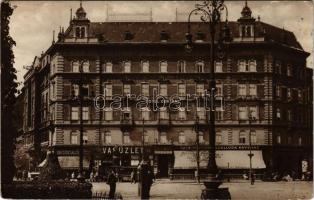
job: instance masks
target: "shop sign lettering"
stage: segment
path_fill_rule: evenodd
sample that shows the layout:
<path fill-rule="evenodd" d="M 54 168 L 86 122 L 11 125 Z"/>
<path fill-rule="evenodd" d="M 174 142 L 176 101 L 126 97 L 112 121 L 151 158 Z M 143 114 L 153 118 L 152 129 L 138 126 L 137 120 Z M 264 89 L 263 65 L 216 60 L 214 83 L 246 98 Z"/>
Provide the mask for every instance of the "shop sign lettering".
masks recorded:
<path fill-rule="evenodd" d="M 113 146 L 109 146 L 107 147 L 103 147 L 103 153 L 106 154 L 114 154 L 112 153 L 117 152 L 121 154 L 138 154 L 142 153 L 142 148 L 140 147 L 124 146 L 117 146 L 111 147 Z"/>

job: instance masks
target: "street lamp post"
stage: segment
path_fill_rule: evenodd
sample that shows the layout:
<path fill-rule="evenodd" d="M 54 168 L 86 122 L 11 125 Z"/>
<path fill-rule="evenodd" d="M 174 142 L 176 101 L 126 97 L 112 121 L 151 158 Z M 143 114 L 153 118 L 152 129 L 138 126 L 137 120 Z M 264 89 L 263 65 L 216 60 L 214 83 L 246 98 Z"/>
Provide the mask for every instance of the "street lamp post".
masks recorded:
<path fill-rule="evenodd" d="M 209 128 L 209 148 L 208 173 L 208 180 L 203 183 L 207 189 L 203 190 L 201 198 L 207 199 L 211 199 L 219 197 L 219 191 L 218 187 L 222 182 L 216 178 L 217 171 L 217 167 L 215 157 L 215 91 L 216 89 L 214 64 L 215 58 L 215 41 L 216 27 L 221 21 L 221 15 L 224 10 L 226 13 L 226 21 L 225 25 L 223 29 L 219 34 L 217 49 L 219 52 L 221 49 L 222 42 L 228 41 L 230 34 L 229 30 L 227 26 L 228 11 L 226 5 L 224 4 L 224 0 L 207 0 L 200 4 L 196 4 L 196 8 L 190 12 L 188 19 L 188 32 L 186 36 L 187 43 L 184 45 L 187 51 L 192 51 L 192 35 L 190 32 L 191 28 L 191 24 L 190 19 L 192 14 L 200 15 L 201 20 L 209 25 L 210 41 L 210 73 L 209 77 L 210 99 L 211 107 L 209 117 L 210 115 Z M 220 55 L 220 51 L 217 55 Z"/>

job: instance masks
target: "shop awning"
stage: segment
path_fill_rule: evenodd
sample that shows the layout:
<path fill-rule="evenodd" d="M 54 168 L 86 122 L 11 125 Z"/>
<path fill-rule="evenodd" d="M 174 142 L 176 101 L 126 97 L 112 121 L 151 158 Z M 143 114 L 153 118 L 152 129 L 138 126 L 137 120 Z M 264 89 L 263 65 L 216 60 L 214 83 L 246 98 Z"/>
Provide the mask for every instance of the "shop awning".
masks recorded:
<path fill-rule="evenodd" d="M 58 156 L 58 160 L 61 167 L 61 168 L 66 169 L 74 169 L 79 168 L 79 156 Z M 89 160 L 86 158 L 84 158 L 83 161 L 83 168 L 89 168 L 89 164 L 90 164 Z"/>
<path fill-rule="evenodd" d="M 216 153 L 216 163 L 218 168 L 223 169 L 248 169 L 250 165 L 249 158 L 249 151 L 237 151 L 217 150 Z M 174 151 L 175 157 L 174 169 L 196 169 L 197 166 L 196 161 L 196 151 Z M 262 150 L 253 150 L 251 153 L 255 155 L 252 158 L 252 168 L 257 169 L 261 169 L 266 168 L 262 155 Z M 208 161 L 208 151 L 200 151 L 200 168 L 206 168 Z"/>

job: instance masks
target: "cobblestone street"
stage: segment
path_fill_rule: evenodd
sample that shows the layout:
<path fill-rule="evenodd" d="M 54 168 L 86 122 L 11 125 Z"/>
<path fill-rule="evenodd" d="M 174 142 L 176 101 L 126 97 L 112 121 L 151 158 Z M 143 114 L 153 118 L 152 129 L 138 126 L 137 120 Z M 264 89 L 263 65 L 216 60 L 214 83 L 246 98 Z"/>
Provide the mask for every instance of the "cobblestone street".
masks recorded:
<path fill-rule="evenodd" d="M 247 200 L 256 199 L 270 199 L 274 200 L 285 199 L 312 199 L 312 182 L 303 182 L 299 181 L 291 182 L 263 182 L 257 181 L 254 185 L 250 185 L 249 182 L 245 182 L 241 180 L 237 182 L 224 183 L 221 187 L 228 187 L 231 194 L 232 199 L 249 199 Z M 200 197 L 201 190 L 205 187 L 203 185 L 191 182 L 172 182 L 168 180 L 157 180 L 153 185 L 151 189 L 151 199 L 172 199 L 176 198 L 185 199 L 196 199 Z M 137 193 L 138 184 L 122 183 L 117 183 L 117 192 L 121 193 L 124 199 L 134 199 L 138 198 Z M 93 192 L 109 192 L 109 186 L 104 183 L 93 183 Z"/>

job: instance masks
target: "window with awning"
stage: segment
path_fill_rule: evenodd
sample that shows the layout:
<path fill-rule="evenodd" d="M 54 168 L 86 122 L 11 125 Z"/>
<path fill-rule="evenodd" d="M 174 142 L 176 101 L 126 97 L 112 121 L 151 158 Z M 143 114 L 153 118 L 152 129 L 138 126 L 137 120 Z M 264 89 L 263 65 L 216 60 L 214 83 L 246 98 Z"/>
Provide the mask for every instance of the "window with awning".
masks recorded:
<path fill-rule="evenodd" d="M 219 169 L 249 169 L 250 165 L 249 150 L 239 150 L 235 151 L 221 150 L 217 150 L 216 153 L 216 164 Z M 196 160 L 197 156 L 196 155 L 196 151 L 174 151 L 175 158 L 174 169 L 196 169 L 197 165 Z M 262 169 L 266 168 L 265 162 L 264 162 L 261 150 L 252 150 L 253 157 L 252 158 L 252 169 Z M 208 151 L 200 151 L 200 168 L 206 168 L 208 161 Z"/>

